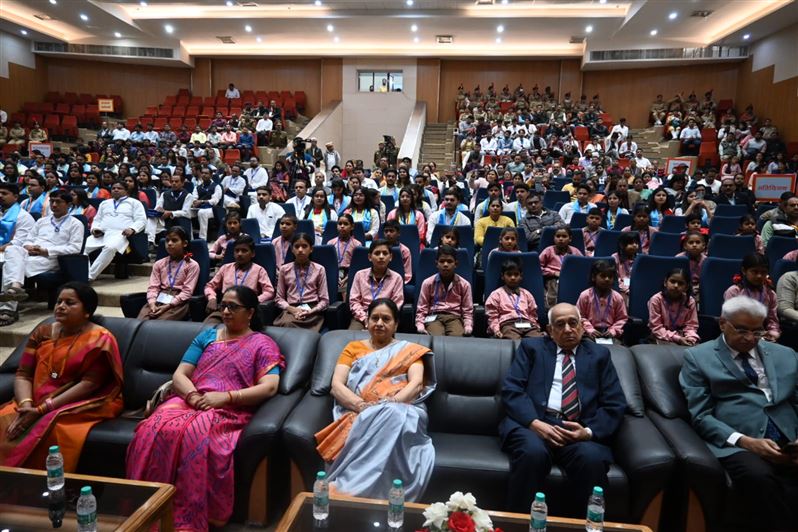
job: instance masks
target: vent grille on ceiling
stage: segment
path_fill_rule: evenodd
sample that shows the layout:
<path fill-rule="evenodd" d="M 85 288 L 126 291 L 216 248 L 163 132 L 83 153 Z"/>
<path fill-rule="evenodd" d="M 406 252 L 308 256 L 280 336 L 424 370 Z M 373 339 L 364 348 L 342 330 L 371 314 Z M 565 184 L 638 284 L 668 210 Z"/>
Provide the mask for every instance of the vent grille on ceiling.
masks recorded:
<path fill-rule="evenodd" d="M 692 12 L 690 16 L 692 17 L 705 18 L 711 15 L 714 12 L 711 10 L 697 10 Z"/>
<path fill-rule="evenodd" d="M 580 44 L 584 43 L 586 37 L 582 36 L 571 36 L 569 42 L 571 44 Z"/>
<path fill-rule="evenodd" d="M 216 36 L 216 38 L 222 42 L 224 44 L 235 44 L 235 42 L 232 36 Z"/>
<path fill-rule="evenodd" d="M 34 51 L 38 52 L 95 55 L 147 58 L 172 59 L 175 57 L 175 50 L 168 48 L 135 47 L 113 46 L 70 44 L 64 43 L 36 42 Z"/>
<path fill-rule="evenodd" d="M 451 35 L 437 35 L 436 38 L 436 42 L 439 44 L 452 44 L 453 42 L 453 36 Z"/>
<path fill-rule="evenodd" d="M 590 51 L 590 61 L 626 61 L 680 59 L 707 59 L 734 58 L 743 59 L 748 57 L 750 49 L 746 46 L 736 47 L 714 46 L 703 48 L 681 48 L 659 49 L 618 50 Z"/>

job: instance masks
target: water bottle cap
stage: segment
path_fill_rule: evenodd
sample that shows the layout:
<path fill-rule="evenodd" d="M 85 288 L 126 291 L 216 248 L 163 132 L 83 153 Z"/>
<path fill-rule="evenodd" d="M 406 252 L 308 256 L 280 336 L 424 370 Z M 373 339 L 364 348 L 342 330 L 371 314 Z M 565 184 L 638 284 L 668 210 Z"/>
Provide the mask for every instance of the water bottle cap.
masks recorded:
<path fill-rule="evenodd" d="M 326 478 L 326 472 L 323 471 L 319 471 L 317 474 L 317 480 L 322 480 Z"/>
<path fill-rule="evenodd" d="M 593 494 L 596 495 L 602 495 L 603 497 L 603 488 L 597 486 L 593 488 Z"/>
<path fill-rule="evenodd" d="M 403 486 L 402 480 L 398 479 L 394 479 L 396 480 L 393 480 L 393 486 L 397 488 L 399 488 Z"/>
<path fill-rule="evenodd" d="M 54 446 L 49 447 L 49 453 L 52 454 L 59 453 L 60 451 L 60 450 L 59 446 L 55 445 L 52 445 Z"/>
<path fill-rule="evenodd" d="M 545 502 L 545 494 L 541 492 L 537 492 L 535 495 L 535 497 L 536 501 L 541 502 Z"/>
<path fill-rule="evenodd" d="M 85 496 L 93 494 L 92 493 L 92 488 L 89 486 L 85 486 L 83 487 L 82 487 L 80 492 L 81 496 Z"/>

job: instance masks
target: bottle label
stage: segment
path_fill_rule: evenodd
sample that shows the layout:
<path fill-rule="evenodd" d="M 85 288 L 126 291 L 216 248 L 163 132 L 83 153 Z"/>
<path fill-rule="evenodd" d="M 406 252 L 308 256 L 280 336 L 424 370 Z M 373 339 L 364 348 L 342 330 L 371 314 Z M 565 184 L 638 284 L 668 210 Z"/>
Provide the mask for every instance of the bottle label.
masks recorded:
<path fill-rule="evenodd" d="M 314 505 L 317 506 L 327 506 L 329 503 L 329 499 L 328 495 L 324 494 L 326 495 L 314 495 Z"/>
<path fill-rule="evenodd" d="M 96 522 L 96 518 L 97 514 L 96 511 L 91 513 L 83 514 L 77 513 L 77 520 L 79 525 L 87 525 Z"/>
<path fill-rule="evenodd" d="M 546 528 L 547 524 L 547 523 L 546 519 L 537 519 L 533 518 L 531 522 L 531 525 L 534 530 L 541 530 Z"/>
<path fill-rule="evenodd" d="M 389 512 L 394 513 L 401 513 L 404 511 L 404 507 L 403 503 L 389 503 Z"/>
<path fill-rule="evenodd" d="M 587 519 L 590 521 L 595 522 L 599 522 L 603 521 L 604 516 L 603 512 L 598 511 L 594 511 L 588 510 L 587 515 Z"/>
<path fill-rule="evenodd" d="M 47 477 L 50 478 L 56 478 L 63 477 L 64 475 L 63 466 L 58 466 L 60 467 L 52 468 L 47 468 Z"/>

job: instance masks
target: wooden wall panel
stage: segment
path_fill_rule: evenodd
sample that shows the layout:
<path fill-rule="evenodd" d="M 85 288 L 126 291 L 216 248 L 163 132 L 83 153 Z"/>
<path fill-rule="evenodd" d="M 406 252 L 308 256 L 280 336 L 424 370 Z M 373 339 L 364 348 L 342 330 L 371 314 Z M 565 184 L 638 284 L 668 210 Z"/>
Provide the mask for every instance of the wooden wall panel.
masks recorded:
<path fill-rule="evenodd" d="M 305 92 L 307 97 L 307 116 L 314 116 L 320 110 L 321 68 L 321 59 L 299 59 L 293 60 L 264 58 L 234 59 L 219 58 L 213 59 L 212 70 L 212 90 L 214 94 L 219 90 L 226 88 L 228 84 L 232 82 L 240 89 L 258 90 L 295 91 L 300 90 Z"/>
<path fill-rule="evenodd" d="M 774 65 L 752 73 L 752 63 L 750 59 L 740 65 L 737 87 L 737 96 L 735 100 L 735 107 L 739 113 L 749 104 L 753 104 L 755 113 L 759 116 L 761 122 L 765 118 L 771 118 L 774 124 L 780 131 L 782 138 L 785 142 L 798 142 L 798 76 L 773 84 Z"/>
<path fill-rule="evenodd" d="M 581 62 L 578 58 L 571 60 L 561 60 L 561 71 L 559 93 L 559 99 L 562 100 L 565 94 L 570 92 L 573 100 L 577 102 L 582 93 L 582 79 Z"/>
<path fill-rule="evenodd" d="M 478 84 L 484 92 L 490 84 L 494 83 L 499 93 L 505 84 L 509 84 L 512 91 L 520 82 L 529 92 L 536 83 L 541 91 L 548 85 L 556 95 L 559 86 L 560 60 L 491 60 L 441 60 L 439 111 L 440 122 L 455 120 L 455 103 L 458 85 L 462 84 L 470 91 Z"/>
<path fill-rule="evenodd" d="M 146 65 L 109 63 L 97 61 L 47 58 L 48 85 L 50 91 L 69 92 L 113 95 L 120 95 L 123 100 L 123 115 L 130 117 L 145 113 L 146 107 L 162 103 L 167 95 L 176 95 L 179 89 L 189 89 L 191 82 L 191 69 Z"/>
<path fill-rule="evenodd" d="M 667 99 L 672 98 L 676 93 L 683 92 L 685 97 L 694 90 L 701 99 L 705 91 L 713 88 L 716 101 L 720 99 L 734 98 L 737 90 L 737 75 L 740 63 L 712 63 L 699 65 L 621 70 L 595 71 L 583 71 L 583 91 L 590 99 L 594 94 L 599 94 L 603 107 L 616 121 L 621 117 L 626 117 L 631 127 L 638 128 L 647 126 L 650 106 L 659 92 Z"/>
<path fill-rule="evenodd" d="M 416 95 L 417 101 L 424 101 L 427 105 L 427 123 L 439 123 L 439 108 L 441 63 L 441 59 L 431 58 L 419 58 L 417 64 L 417 84 Z"/>
<path fill-rule="evenodd" d="M 31 101 L 42 101 L 47 91 L 47 71 L 44 59 L 40 56 L 35 56 L 36 69 L 33 69 L 9 62 L 9 78 L 0 77 L 0 107 L 8 113 L 10 119 L 11 114 L 21 110 L 23 103 Z"/>
<path fill-rule="evenodd" d="M 206 97 L 214 95 L 212 91 L 212 64 L 213 60 L 210 58 L 201 58 L 197 57 L 194 62 L 194 70 L 192 71 L 191 86 L 191 91 L 194 96 Z"/>
<path fill-rule="evenodd" d="M 320 108 L 331 101 L 342 100 L 343 88 L 343 63 L 342 58 L 321 58 L 320 103 Z"/>

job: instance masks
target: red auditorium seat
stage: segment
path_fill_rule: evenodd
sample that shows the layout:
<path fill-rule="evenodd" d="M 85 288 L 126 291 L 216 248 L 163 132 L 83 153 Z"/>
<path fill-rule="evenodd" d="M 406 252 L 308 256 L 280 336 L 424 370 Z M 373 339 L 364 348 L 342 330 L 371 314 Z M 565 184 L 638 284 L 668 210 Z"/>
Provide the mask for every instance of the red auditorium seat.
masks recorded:
<path fill-rule="evenodd" d="M 214 106 L 203 106 L 200 115 L 201 116 L 211 117 L 215 116 Z"/>
<path fill-rule="evenodd" d="M 307 102 L 307 97 L 305 91 L 295 91 L 294 96 L 297 107 L 299 110 L 304 112 Z"/>
<path fill-rule="evenodd" d="M 589 140 L 589 133 L 587 127 L 583 126 L 576 126 L 574 129 L 574 139 L 582 141 Z"/>
<path fill-rule="evenodd" d="M 71 110 L 71 105 L 73 105 L 76 103 L 70 104 L 64 103 L 60 103 L 55 106 L 55 113 L 65 115 L 65 114 L 69 114 Z"/>
<path fill-rule="evenodd" d="M 95 97 L 93 95 L 86 93 L 80 93 L 78 103 L 85 105 L 89 104 L 95 101 Z"/>
<path fill-rule="evenodd" d="M 239 161 L 241 156 L 240 150 L 236 149 L 226 149 L 223 158 L 224 164 L 232 164 Z"/>
<path fill-rule="evenodd" d="M 190 96 L 190 92 L 188 89 L 182 88 L 184 89 L 179 89 L 178 94 L 178 96 Z"/>
<path fill-rule="evenodd" d="M 169 105 L 159 105 L 156 116 L 162 117 L 166 117 L 174 115 L 173 114 L 173 107 Z"/>
<path fill-rule="evenodd" d="M 245 91 L 241 91 L 242 99 L 245 99 L 249 97 L 254 98 L 255 98 L 255 94 L 254 91 L 250 90 L 243 90 Z"/>
<path fill-rule="evenodd" d="M 22 112 L 11 113 L 8 124 L 12 126 L 17 122 L 24 126 L 26 123 L 26 113 Z"/>
<path fill-rule="evenodd" d="M 144 115 L 147 116 L 154 116 L 158 115 L 158 108 L 155 106 L 147 106 Z"/>
<path fill-rule="evenodd" d="M 166 97 L 164 101 L 164 105 L 171 106 L 172 106 L 176 105 L 177 97 L 178 96 L 172 95 Z"/>
<path fill-rule="evenodd" d="M 698 158 L 698 163 L 699 167 L 710 166 L 717 168 L 720 164 L 720 160 L 718 154 L 716 142 L 702 142 L 700 148 Z"/>
<path fill-rule="evenodd" d="M 31 113 L 27 115 L 26 126 L 28 128 L 32 127 L 34 123 L 42 124 L 44 116 L 40 113 Z"/>
<path fill-rule="evenodd" d="M 267 105 L 268 105 L 268 94 L 266 91 L 258 90 L 255 95 L 256 97 L 256 101 L 260 101 Z"/>
<path fill-rule="evenodd" d="M 282 99 L 280 93 L 279 93 L 275 91 L 269 91 L 268 96 L 268 100 L 274 100 L 280 107 L 282 104 Z M 265 104 L 268 105 L 268 101 L 265 102 Z"/>
<path fill-rule="evenodd" d="M 145 127 L 150 124 L 154 124 L 154 117 L 152 116 L 142 116 L 144 117 L 140 117 L 140 121 L 143 127 Z"/>
<path fill-rule="evenodd" d="M 89 104 L 91 105 L 86 105 L 85 115 L 85 119 L 87 123 L 91 126 L 98 126 L 100 122 L 100 115 L 98 105 L 94 104 Z"/>
<path fill-rule="evenodd" d="M 111 94 L 109 98 L 113 100 L 114 104 L 115 113 L 120 114 L 122 113 L 123 105 L 123 100 L 121 96 L 119 95 L 115 95 Z"/>
<path fill-rule="evenodd" d="M 135 118 L 127 118 L 126 121 L 126 129 L 131 130 L 135 128 L 139 121 L 139 119 L 134 117 Z"/>
<path fill-rule="evenodd" d="M 167 124 L 168 122 L 166 117 L 157 117 L 154 121 L 154 129 L 158 131 L 162 131 Z"/>
<path fill-rule="evenodd" d="M 705 128 L 701 130 L 701 135 L 702 143 L 707 142 L 716 142 L 717 138 L 717 133 L 716 129 L 712 128 Z"/>
<path fill-rule="evenodd" d="M 23 111 L 26 113 L 36 113 L 41 112 L 41 107 L 43 105 L 39 102 L 25 102 L 23 105 Z"/>
<path fill-rule="evenodd" d="M 198 123 L 198 124 L 203 131 L 207 131 L 210 128 L 211 124 L 211 118 L 199 118 Z"/>
<path fill-rule="evenodd" d="M 51 102 L 44 102 L 40 104 L 40 111 L 45 114 L 50 114 L 55 112 L 55 106 L 56 105 Z"/>
<path fill-rule="evenodd" d="M 181 105 L 179 105 L 174 107 L 172 111 L 171 116 L 177 116 L 182 117 L 186 115 L 186 107 Z"/>
<path fill-rule="evenodd" d="M 216 106 L 214 115 L 215 117 L 215 113 L 221 113 L 224 117 L 228 116 L 228 107 L 226 106 Z"/>
<path fill-rule="evenodd" d="M 787 143 L 787 152 L 790 157 L 791 157 L 796 154 L 798 154 L 798 142 L 791 142 Z"/>
<path fill-rule="evenodd" d="M 242 109 L 239 107 L 231 107 L 229 112 L 229 116 L 235 115 L 240 117 Z"/>
<path fill-rule="evenodd" d="M 179 94 L 181 95 L 178 95 L 176 104 L 182 106 L 187 106 L 190 101 L 190 97 L 188 95 L 184 94 Z"/>
<path fill-rule="evenodd" d="M 733 108 L 733 99 L 721 99 L 718 103 L 716 110 L 718 114 L 722 114 L 727 110 Z"/>
<path fill-rule="evenodd" d="M 189 105 L 194 106 L 201 106 L 203 101 L 202 97 L 198 96 L 192 96 L 189 101 Z"/>
<path fill-rule="evenodd" d="M 56 134 L 61 134 L 60 128 L 61 118 L 58 114 L 48 114 L 45 118 L 43 123 L 41 123 L 42 127 Z"/>
<path fill-rule="evenodd" d="M 283 102 L 287 101 L 285 100 L 293 99 L 293 94 L 289 91 L 284 90 L 279 93 Z"/>
<path fill-rule="evenodd" d="M 215 102 L 216 107 L 227 107 L 229 104 L 228 99 L 223 96 L 225 95 L 219 96 L 217 95 Z"/>
<path fill-rule="evenodd" d="M 84 124 L 86 120 L 86 104 L 74 104 L 71 108 L 70 114 L 76 117 L 79 124 Z"/>
<path fill-rule="evenodd" d="M 72 115 L 64 115 L 60 130 L 62 135 L 69 138 L 77 138 L 79 134 L 78 125 L 78 120 L 76 116 Z"/>
<path fill-rule="evenodd" d="M 90 152 L 86 154 L 86 158 L 87 162 L 99 162 L 100 157 L 99 153 L 95 152 Z"/>
<path fill-rule="evenodd" d="M 217 99 L 220 97 L 224 98 L 225 96 L 226 90 L 224 89 L 218 89 L 216 95 Z"/>
<path fill-rule="evenodd" d="M 195 117 L 200 114 L 199 113 L 199 107 L 194 105 L 191 105 L 186 108 L 185 114 L 188 118 L 188 116 Z"/>
<path fill-rule="evenodd" d="M 210 107 L 214 107 L 216 104 L 216 98 L 211 96 L 203 98 L 203 106 Z"/>
<path fill-rule="evenodd" d="M 77 93 L 71 92 L 65 92 L 62 102 L 65 103 L 71 104 L 78 103 L 78 97 Z"/>
<path fill-rule="evenodd" d="M 229 104 L 231 108 L 236 107 L 240 108 L 243 106 L 243 102 L 242 98 L 234 98 L 230 100 Z"/>
<path fill-rule="evenodd" d="M 184 124 L 189 130 L 193 131 L 197 124 L 197 120 L 195 116 L 187 116 L 186 118 L 185 116 Z"/>
<path fill-rule="evenodd" d="M 168 122 L 171 128 L 176 132 L 182 127 L 183 123 L 183 118 L 181 117 L 171 117 Z"/>
<path fill-rule="evenodd" d="M 54 104 L 59 102 L 62 98 L 60 93 L 58 92 L 48 92 L 45 96 L 45 101 L 50 102 Z"/>

